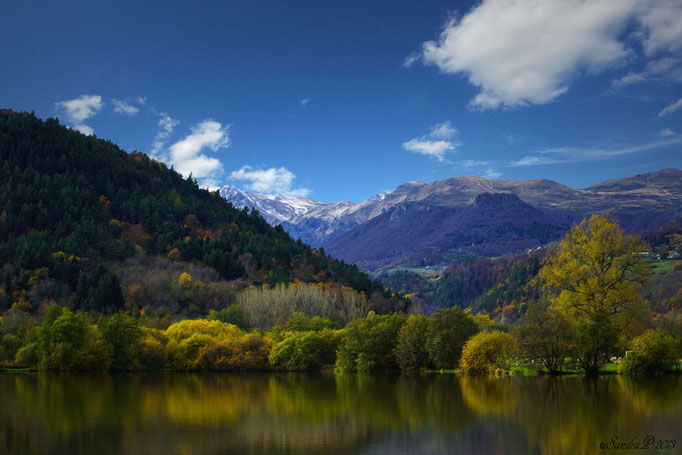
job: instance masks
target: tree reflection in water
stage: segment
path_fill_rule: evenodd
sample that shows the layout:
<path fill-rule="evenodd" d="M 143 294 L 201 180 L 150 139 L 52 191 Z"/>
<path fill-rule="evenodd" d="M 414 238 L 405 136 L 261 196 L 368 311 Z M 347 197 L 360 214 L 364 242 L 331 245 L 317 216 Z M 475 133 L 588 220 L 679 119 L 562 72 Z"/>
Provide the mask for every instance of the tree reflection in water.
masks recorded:
<path fill-rule="evenodd" d="M 600 442 L 609 441 L 615 434 L 620 440 L 643 439 L 648 433 L 659 439 L 682 439 L 679 423 L 682 419 L 682 379 L 670 376 L 646 383 L 613 376 L 589 380 L 578 377 L 461 377 L 449 375 L 411 376 L 332 374 L 128 374 L 99 376 L 35 374 L 0 374 L 0 453 L 108 454 L 153 453 L 248 453 L 252 454 L 303 453 L 537 453 L 541 454 L 598 453 Z"/>

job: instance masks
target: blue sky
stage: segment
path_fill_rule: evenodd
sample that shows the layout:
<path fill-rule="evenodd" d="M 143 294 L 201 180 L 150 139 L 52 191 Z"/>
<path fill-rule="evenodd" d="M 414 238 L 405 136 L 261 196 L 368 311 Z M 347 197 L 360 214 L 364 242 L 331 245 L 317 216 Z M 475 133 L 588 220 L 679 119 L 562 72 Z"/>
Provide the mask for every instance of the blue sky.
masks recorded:
<path fill-rule="evenodd" d="M 58 116 L 62 122 L 85 133 L 112 140 L 128 151 L 140 150 L 196 176 L 203 185 L 214 187 L 229 184 L 265 193 L 286 192 L 328 202 L 363 199 L 411 180 L 429 181 L 469 174 L 505 179 L 550 178 L 573 187 L 585 187 L 598 181 L 682 165 L 682 3 L 678 0 L 485 0 L 481 2 L 403 1 L 377 2 L 272 2 L 250 1 L 180 2 L 29 1 L 4 3 L 0 17 L 0 106 L 31 111 L 44 118 Z"/>

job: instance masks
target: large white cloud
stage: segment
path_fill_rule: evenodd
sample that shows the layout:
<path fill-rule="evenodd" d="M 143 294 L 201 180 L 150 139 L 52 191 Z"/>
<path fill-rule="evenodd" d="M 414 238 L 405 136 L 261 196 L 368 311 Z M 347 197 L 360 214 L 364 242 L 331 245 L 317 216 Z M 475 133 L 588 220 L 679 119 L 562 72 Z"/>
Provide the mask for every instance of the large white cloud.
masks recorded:
<path fill-rule="evenodd" d="M 62 111 L 74 128 L 84 134 L 89 135 L 94 134 L 94 130 L 89 126 L 84 124 L 84 121 L 94 116 L 101 110 L 104 105 L 102 101 L 102 97 L 98 95 L 82 95 L 77 98 L 69 100 L 61 101 L 54 104 L 58 110 Z"/>
<path fill-rule="evenodd" d="M 229 146 L 229 137 L 228 132 L 229 126 L 212 120 L 206 120 L 191 128 L 191 133 L 181 140 L 169 146 L 167 160 L 179 172 L 185 177 L 191 173 L 193 177 L 197 179 L 201 185 L 214 190 L 217 186 L 217 179 L 223 172 L 223 167 L 221 161 L 201 153 L 207 149 L 214 152 L 218 150 Z M 161 117 L 160 126 L 172 129 L 174 121 Z"/>
<path fill-rule="evenodd" d="M 462 74 L 468 77 L 469 83 L 481 89 L 471 102 L 473 107 L 484 109 L 502 106 L 521 106 L 531 103 L 540 104 L 549 102 L 566 91 L 572 79 L 581 72 L 596 73 L 625 61 L 631 52 L 619 39 L 628 20 L 637 11 L 637 0 L 485 0 L 458 20 L 450 20 L 445 26 L 438 40 L 425 42 L 421 54 L 423 63 L 436 65 L 443 73 Z"/>
<path fill-rule="evenodd" d="M 454 151 L 459 144 L 450 140 L 457 134 L 457 129 L 453 128 L 450 122 L 446 121 L 432 126 L 429 130 L 430 132 L 426 135 L 412 139 L 402 144 L 403 149 L 411 152 L 425 155 L 436 159 L 441 162 L 445 162 L 445 157 L 448 152 Z"/>
<path fill-rule="evenodd" d="M 288 194 L 301 197 L 309 196 L 310 190 L 306 188 L 292 188 L 296 177 L 293 173 L 284 167 L 263 169 L 256 169 L 247 165 L 238 170 L 231 173 L 229 177 L 232 180 L 246 182 L 245 188 L 258 193 L 267 194 Z"/>

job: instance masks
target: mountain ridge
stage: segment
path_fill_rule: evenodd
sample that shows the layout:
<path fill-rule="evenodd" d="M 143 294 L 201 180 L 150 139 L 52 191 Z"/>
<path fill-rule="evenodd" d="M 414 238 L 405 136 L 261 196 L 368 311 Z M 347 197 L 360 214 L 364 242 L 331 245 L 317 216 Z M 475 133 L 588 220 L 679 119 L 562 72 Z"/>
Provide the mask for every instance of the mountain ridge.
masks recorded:
<path fill-rule="evenodd" d="M 474 203 L 477 196 L 484 193 L 498 194 L 510 193 L 534 207 L 544 210 L 551 210 L 558 216 L 578 219 L 593 213 L 612 212 L 623 221 L 627 230 L 652 228 L 670 218 L 682 215 L 682 171 L 674 168 L 667 168 L 662 170 L 605 181 L 580 189 L 575 189 L 549 179 L 511 180 L 495 180 L 473 175 L 447 178 L 428 183 L 413 180 L 402 184 L 392 191 L 377 194 L 360 203 L 345 201 L 335 204 L 318 202 L 306 199 L 311 208 L 291 214 L 292 210 L 273 211 L 270 206 L 274 197 L 245 192 L 250 197 L 241 199 L 230 195 L 222 188 L 220 193 L 230 201 L 256 209 L 272 224 L 281 224 L 294 238 L 299 238 L 315 247 L 324 246 L 338 236 L 367 222 L 400 204 L 408 202 L 453 208 L 466 207 Z M 647 221 L 647 213 L 651 215 Z"/>

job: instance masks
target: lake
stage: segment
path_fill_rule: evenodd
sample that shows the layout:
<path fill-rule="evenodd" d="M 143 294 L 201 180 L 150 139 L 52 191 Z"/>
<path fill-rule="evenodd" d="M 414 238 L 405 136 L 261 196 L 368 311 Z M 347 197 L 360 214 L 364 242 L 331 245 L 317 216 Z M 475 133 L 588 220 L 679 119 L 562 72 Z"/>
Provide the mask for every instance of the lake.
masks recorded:
<path fill-rule="evenodd" d="M 343 453 L 366 454 L 517 454 L 682 453 L 682 377 L 665 377 L 648 383 L 611 375 L 589 380 L 581 377 L 465 377 L 438 374 L 421 377 L 390 375 L 317 374 L 184 374 L 55 375 L 55 374 L 0 374 L 0 454 L 292 454 Z M 623 443 L 650 445 L 648 450 L 621 448 Z"/>

